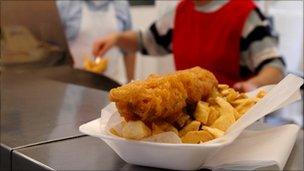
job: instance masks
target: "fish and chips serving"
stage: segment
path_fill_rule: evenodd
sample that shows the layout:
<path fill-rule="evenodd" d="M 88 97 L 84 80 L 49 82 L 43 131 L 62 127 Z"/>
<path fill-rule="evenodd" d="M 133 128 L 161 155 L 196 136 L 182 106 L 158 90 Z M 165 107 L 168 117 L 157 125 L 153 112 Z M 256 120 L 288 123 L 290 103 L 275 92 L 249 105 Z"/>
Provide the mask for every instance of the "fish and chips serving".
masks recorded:
<path fill-rule="evenodd" d="M 267 85 L 246 94 L 238 92 L 224 84 L 220 84 L 212 73 L 199 67 L 185 70 L 166 75 L 151 75 L 146 80 L 136 81 L 111 90 L 108 98 L 113 102 L 101 109 L 101 117 L 80 126 L 79 129 L 82 133 L 99 138 L 112 148 L 125 162 L 132 164 L 169 169 L 186 170 L 191 170 L 205 168 L 217 168 L 217 164 L 227 161 L 229 163 L 231 158 L 237 158 L 240 151 L 233 145 L 243 142 L 247 142 L 246 135 L 251 132 L 245 129 L 266 115 L 291 103 L 301 99 L 300 87 L 303 83 L 303 79 L 290 74 L 276 85 Z M 253 142 L 265 143 L 258 141 L 260 133 L 254 133 L 252 138 L 245 146 L 259 146 Z M 251 154 L 247 154 L 240 160 L 249 161 Z M 269 132 L 265 130 L 256 132 L 266 133 L 269 137 Z M 293 135 L 296 135 L 296 126 L 292 125 L 294 129 Z M 241 141 L 244 132 L 246 141 Z M 282 154 L 288 154 L 282 148 Z M 270 149 L 265 145 L 266 151 Z M 258 122 L 256 126 L 262 126 Z"/>
<path fill-rule="evenodd" d="M 218 84 L 218 81 L 212 73 L 199 67 L 179 71 L 175 73 L 162 76 L 156 75 L 151 75 L 145 80 L 139 81 L 135 81 L 117 88 L 111 90 L 109 96 L 110 100 L 116 104 L 118 111 L 124 120 L 110 129 L 111 133 L 117 136 L 129 139 L 139 140 L 165 132 L 172 132 L 179 136 L 182 142 L 196 144 L 203 143 L 220 137 L 224 135 L 226 130 L 240 118 L 245 113 L 265 95 L 265 91 L 259 91 L 255 97 L 249 97 L 243 93 L 240 93 L 227 85 L 223 84 Z"/>

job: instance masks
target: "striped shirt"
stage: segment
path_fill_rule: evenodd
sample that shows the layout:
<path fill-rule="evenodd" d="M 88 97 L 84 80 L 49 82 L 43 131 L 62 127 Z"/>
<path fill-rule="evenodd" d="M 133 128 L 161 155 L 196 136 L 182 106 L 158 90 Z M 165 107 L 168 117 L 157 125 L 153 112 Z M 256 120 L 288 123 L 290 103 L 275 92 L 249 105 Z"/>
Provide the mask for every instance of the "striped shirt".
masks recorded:
<path fill-rule="evenodd" d="M 278 38 L 275 32 L 271 27 L 269 22 L 266 18 L 260 11 L 258 8 L 255 8 L 248 16 L 242 30 L 242 34 L 240 38 L 240 71 L 241 76 L 246 76 L 252 73 L 257 73 L 267 66 L 274 67 L 285 73 L 285 63 L 282 57 L 278 51 Z M 169 11 L 153 23 L 151 25 L 148 29 L 139 32 L 139 45 L 140 49 L 143 54 L 155 55 L 159 56 L 168 54 L 172 52 L 172 34 L 174 30 L 174 26 L 175 8 Z M 225 1 L 212 1 L 208 4 L 196 8 L 197 11 L 210 12 L 215 11 L 219 9 L 228 2 L 227 0 Z"/>

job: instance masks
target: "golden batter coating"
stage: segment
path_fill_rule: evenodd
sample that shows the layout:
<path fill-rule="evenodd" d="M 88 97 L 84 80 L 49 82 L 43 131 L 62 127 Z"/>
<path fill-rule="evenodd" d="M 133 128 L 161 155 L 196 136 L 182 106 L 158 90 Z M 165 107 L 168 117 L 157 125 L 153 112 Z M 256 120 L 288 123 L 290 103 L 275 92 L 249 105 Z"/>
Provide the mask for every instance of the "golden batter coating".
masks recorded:
<path fill-rule="evenodd" d="M 151 75 L 145 80 L 139 81 L 135 81 L 117 88 L 112 89 L 109 94 L 110 100 L 116 103 L 119 113 L 124 117 L 126 121 L 133 120 L 141 120 L 147 123 L 159 120 L 164 120 L 170 123 L 173 123 L 179 119 L 179 117 L 184 117 L 184 110 L 188 102 L 189 103 L 196 103 L 203 98 L 207 97 L 213 88 L 217 86 L 218 82 L 212 73 L 199 67 L 195 67 L 190 69 L 179 71 L 175 73 L 161 76 L 159 75 Z"/>

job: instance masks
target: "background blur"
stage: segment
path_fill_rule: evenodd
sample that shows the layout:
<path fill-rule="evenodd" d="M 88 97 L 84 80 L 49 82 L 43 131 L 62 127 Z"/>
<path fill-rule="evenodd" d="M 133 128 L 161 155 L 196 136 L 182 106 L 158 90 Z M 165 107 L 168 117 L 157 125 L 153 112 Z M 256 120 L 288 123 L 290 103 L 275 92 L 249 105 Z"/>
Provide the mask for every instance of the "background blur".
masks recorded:
<path fill-rule="evenodd" d="M 63 51 L 67 50 L 65 39 L 56 7 L 53 1 L 1 1 L 1 33 L 3 33 L 4 28 L 8 26 L 18 25 L 22 25 L 26 27 L 40 40 L 53 44 L 58 45 Z M 274 27 L 278 33 L 280 38 L 280 44 L 279 48 L 287 61 L 287 69 L 292 72 L 303 74 L 303 1 L 274 1 L 269 0 L 265 1 L 256 1 L 259 6 L 264 13 L 273 19 Z M 143 29 L 149 26 L 151 22 L 162 15 L 163 13 L 176 5 L 178 1 L 155 1 L 151 0 L 143 1 L 131 1 L 131 12 L 134 29 Z M 165 73 L 174 70 L 172 56 L 158 58 L 142 57 L 142 55 L 138 54 L 136 69 L 136 78 L 139 79 L 146 77 L 149 73 Z"/>
<path fill-rule="evenodd" d="M 277 32 L 279 36 L 280 42 L 279 48 L 286 60 L 287 64 L 287 69 L 290 71 L 303 74 L 303 1 L 282 1 L 268 0 L 266 1 L 256 1 L 261 10 L 267 15 L 273 19 L 274 27 Z M 136 29 L 146 28 L 155 18 L 159 17 L 167 10 L 171 8 L 176 5 L 178 1 L 156 1 L 154 6 L 136 6 L 131 8 L 131 11 L 134 27 Z M 173 60 L 171 54 L 167 57 L 163 58 L 138 58 L 139 65 L 137 71 L 137 77 L 142 78 L 146 77 L 150 72 L 165 73 L 174 70 Z M 147 67 L 141 68 L 140 66 L 147 66 L 146 63 L 149 63 L 151 67 Z"/>
<path fill-rule="evenodd" d="M 54 1 L 32 1 L 23 0 L 19 1 L 1 1 L 1 69 L 5 66 L 13 66 L 17 63 L 26 63 L 28 61 L 36 62 L 37 66 L 46 65 L 60 65 L 70 63 L 70 59 L 66 41 L 56 6 Z M 288 72 L 294 73 L 303 77 L 303 1 L 274 1 L 268 0 L 266 1 L 256 1 L 261 10 L 273 21 L 273 25 L 279 36 L 280 43 L 279 48 L 286 60 Z M 148 0 L 144 1 L 130 1 L 131 7 L 130 7 L 133 25 L 133 29 L 142 29 L 146 28 L 157 18 L 175 6 L 178 1 L 159 1 Z M 154 58 L 137 54 L 136 68 L 135 73 L 135 79 L 140 79 L 144 78 L 151 73 L 166 73 L 174 70 L 174 62 L 172 56 L 160 57 Z M 9 36 L 13 37 L 10 41 L 6 42 L 6 46 L 10 46 L 10 48 L 20 50 L 17 54 L 12 52 L 3 50 L 4 46 L 3 40 Z M 303 111 L 302 114 L 292 116 L 292 120 L 303 125 Z M 19 49 L 25 50 L 32 49 L 30 54 L 26 54 Z M 294 110 L 302 111 L 301 107 L 298 103 Z M 22 28 L 27 28 L 34 37 L 28 36 L 28 32 Z M 19 34 L 22 36 L 13 36 Z M 289 118 L 291 116 L 282 116 Z"/>

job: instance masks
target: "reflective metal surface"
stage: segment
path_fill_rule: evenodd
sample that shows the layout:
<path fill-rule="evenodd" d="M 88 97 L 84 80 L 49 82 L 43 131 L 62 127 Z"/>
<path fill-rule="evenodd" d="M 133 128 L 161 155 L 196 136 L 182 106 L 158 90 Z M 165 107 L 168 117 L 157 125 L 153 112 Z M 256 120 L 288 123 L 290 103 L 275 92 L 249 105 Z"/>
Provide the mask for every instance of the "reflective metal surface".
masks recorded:
<path fill-rule="evenodd" d="M 119 84 L 111 79 L 105 76 L 89 72 L 82 70 L 72 68 L 72 66 L 63 65 L 63 66 L 50 67 L 30 68 L 18 68 L 2 69 L 6 72 L 3 73 L 11 72 L 18 73 L 28 74 L 32 76 L 33 77 L 41 77 L 49 79 L 66 83 L 74 84 L 82 86 L 101 90 L 108 91 L 112 88 L 120 86 L 119 85 Z"/>
<path fill-rule="evenodd" d="M 36 70 L 31 71 L 31 73 L 35 73 L 37 75 L 48 78 L 54 80 L 83 86 L 101 90 L 108 91 L 112 88 L 120 86 L 118 83 L 111 79 L 105 76 L 78 69 L 74 69 L 70 66 L 61 66 L 59 67 L 53 67 L 39 70 L 39 72 L 35 71 Z"/>
<path fill-rule="evenodd" d="M 85 136 L 87 137 L 82 137 L 50 143 L 32 147 L 28 147 L 23 149 L 19 149 L 14 151 L 12 160 L 13 168 L 12 170 L 18 170 L 22 168 L 22 167 L 30 169 L 35 168 L 46 170 L 54 169 L 55 170 L 161 170 L 157 168 L 144 167 L 128 164 L 121 159 L 116 154 L 113 150 L 102 141 L 96 138 Z M 298 137 L 284 170 L 303 170 L 303 130 L 301 130 Z"/>
<path fill-rule="evenodd" d="M 126 163 L 108 146 L 102 141 L 96 138 L 90 137 L 79 137 L 79 138 L 50 143 L 18 150 L 14 151 L 12 161 L 13 166 L 12 170 L 19 170 L 25 168 L 32 170 L 38 168 L 42 170 L 52 170 L 50 169 L 59 170 L 141 170 L 139 171 L 146 170 L 146 171 L 153 170 L 161 170 L 161 169 L 131 165 Z M 29 162 L 29 157 L 33 161 Z"/>
<path fill-rule="evenodd" d="M 2 72 L 1 89 L 1 143 L 11 148 L 15 148 L 47 141 L 77 136 L 81 135 L 78 130 L 79 125 L 86 122 L 99 117 L 100 109 L 108 103 L 107 93 L 102 91 L 87 88 L 70 84 L 66 84 L 37 77 L 27 74 L 18 74 L 11 72 Z"/>

